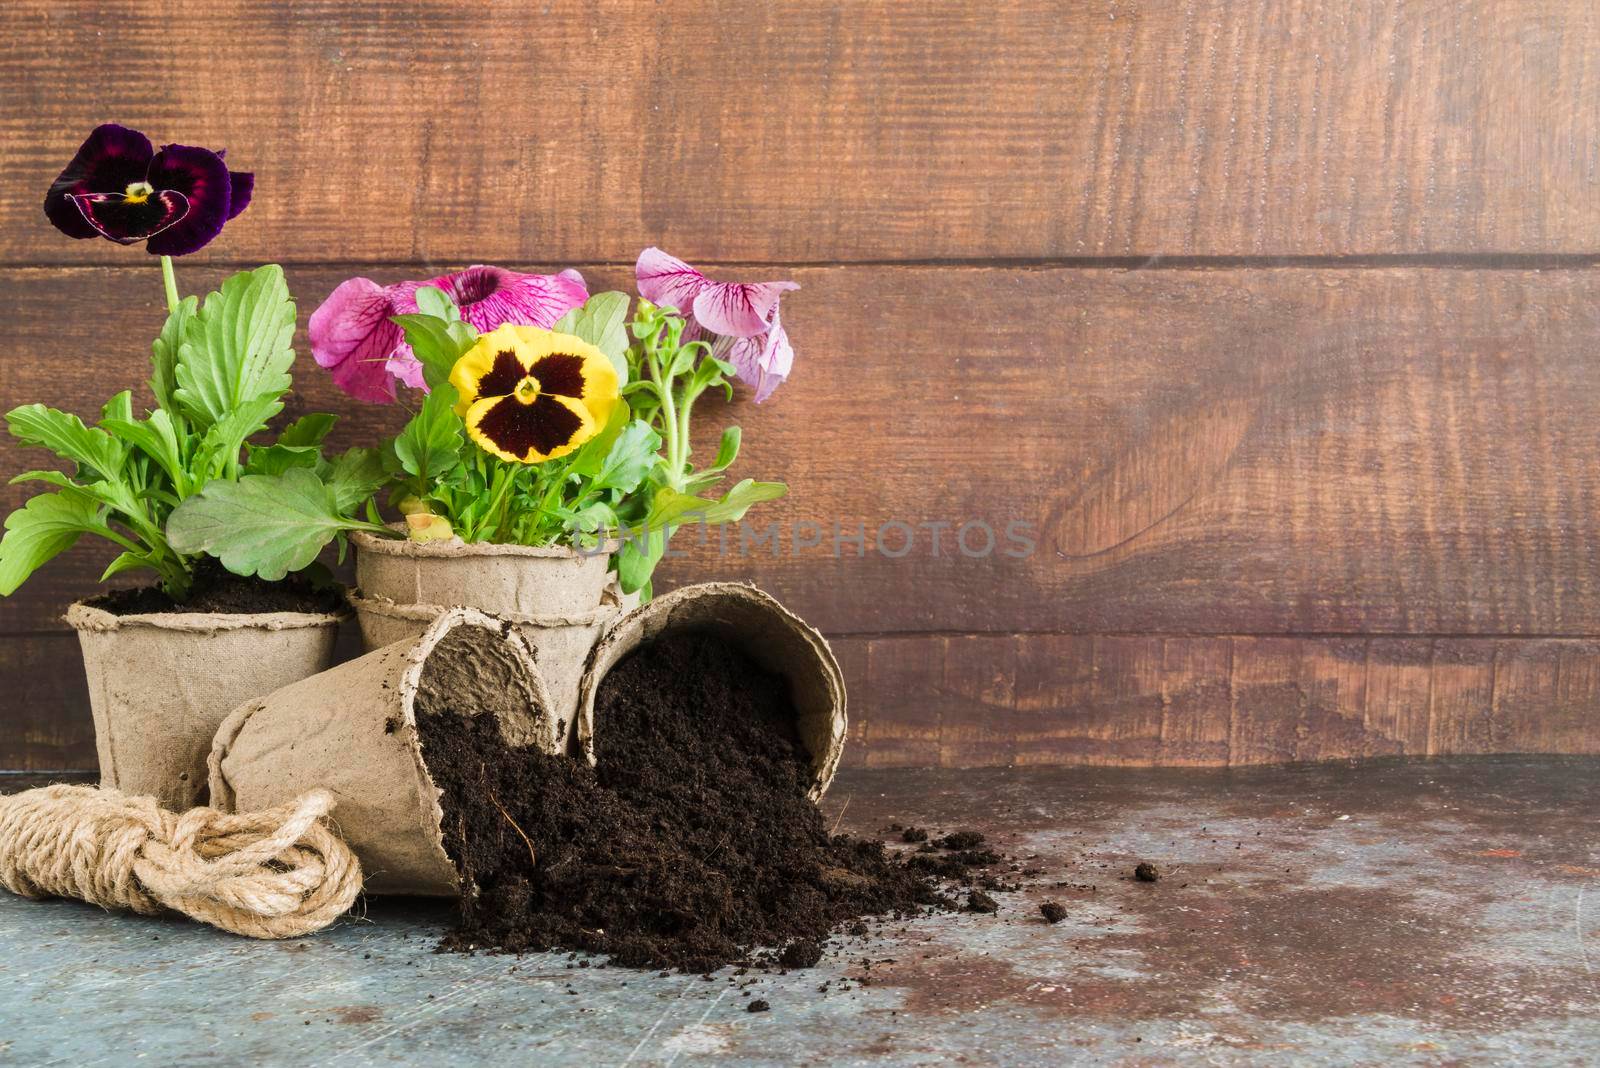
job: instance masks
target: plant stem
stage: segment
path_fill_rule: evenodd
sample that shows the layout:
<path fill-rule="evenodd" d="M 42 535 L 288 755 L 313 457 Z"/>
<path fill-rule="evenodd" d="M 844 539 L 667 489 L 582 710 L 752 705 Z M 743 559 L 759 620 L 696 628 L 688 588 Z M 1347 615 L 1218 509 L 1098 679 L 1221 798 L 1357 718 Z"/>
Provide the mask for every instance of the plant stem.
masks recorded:
<path fill-rule="evenodd" d="M 679 415 L 679 428 L 678 435 L 681 452 L 678 463 L 681 481 L 687 478 L 687 463 L 691 451 L 690 432 L 690 415 L 698 393 L 691 393 L 686 386 Z"/>
<path fill-rule="evenodd" d="M 486 509 L 479 533 L 489 533 L 491 542 L 498 537 L 503 519 L 502 510 L 509 490 L 514 479 L 513 474 L 498 464 L 490 466 L 491 496 L 489 505 Z"/>
<path fill-rule="evenodd" d="M 180 302 L 171 256 L 163 255 L 160 258 L 167 304 L 169 313 L 177 312 Z"/>
<path fill-rule="evenodd" d="M 669 480 L 673 488 L 681 490 L 682 479 L 681 475 L 682 461 L 680 454 L 681 445 L 676 406 L 671 382 L 662 380 L 657 360 L 652 352 L 650 359 L 650 370 L 653 378 L 660 387 L 662 406 L 661 411 L 667 455 Z"/>

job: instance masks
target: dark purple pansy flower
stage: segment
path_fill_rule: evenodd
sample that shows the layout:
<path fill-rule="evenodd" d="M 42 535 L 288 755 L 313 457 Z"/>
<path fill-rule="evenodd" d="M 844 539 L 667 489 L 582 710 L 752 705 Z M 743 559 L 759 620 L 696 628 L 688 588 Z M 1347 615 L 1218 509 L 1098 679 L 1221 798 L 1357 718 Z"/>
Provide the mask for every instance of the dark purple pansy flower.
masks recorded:
<path fill-rule="evenodd" d="M 43 207 L 48 218 L 62 232 L 79 240 L 101 236 L 123 245 L 145 240 L 148 253 L 175 257 L 198 251 L 220 233 L 225 222 L 237 216 L 249 204 L 253 190 L 253 174 L 228 171 L 222 153 L 192 146 L 166 145 L 158 153 L 142 133 L 112 123 L 97 126 L 50 188 Z"/>

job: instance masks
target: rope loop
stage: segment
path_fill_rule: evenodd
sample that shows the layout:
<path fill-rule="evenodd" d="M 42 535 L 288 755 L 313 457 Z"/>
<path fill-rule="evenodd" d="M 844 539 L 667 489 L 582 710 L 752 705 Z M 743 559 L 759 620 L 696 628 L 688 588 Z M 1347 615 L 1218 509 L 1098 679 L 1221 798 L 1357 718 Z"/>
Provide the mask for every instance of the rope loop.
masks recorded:
<path fill-rule="evenodd" d="M 161 809 L 153 798 L 126 796 L 115 790 L 57 784 L 0 799 L 0 886 L 28 898 L 69 897 L 149 915 L 167 908 L 236 934 L 265 939 L 293 938 L 323 929 L 351 907 L 363 884 L 358 860 L 324 820 L 335 804 L 329 791 L 316 789 L 287 804 L 255 813 L 231 814 L 199 807 L 178 815 Z"/>

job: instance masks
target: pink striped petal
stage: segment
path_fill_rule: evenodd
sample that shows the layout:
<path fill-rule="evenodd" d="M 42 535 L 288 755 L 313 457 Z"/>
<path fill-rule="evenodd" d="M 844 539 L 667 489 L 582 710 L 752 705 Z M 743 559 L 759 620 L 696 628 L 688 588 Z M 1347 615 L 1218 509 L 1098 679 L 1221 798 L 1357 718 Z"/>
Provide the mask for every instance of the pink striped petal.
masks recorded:
<path fill-rule="evenodd" d="M 401 328 L 388 320 L 396 311 L 390 290 L 364 277 L 356 277 L 341 283 L 312 315 L 308 327 L 313 357 L 319 365 L 329 369 L 337 386 L 354 398 L 371 403 L 389 403 L 395 399 L 395 385 L 387 366 L 402 338 Z"/>
<path fill-rule="evenodd" d="M 385 363 L 385 369 L 394 378 L 409 387 L 427 392 L 428 388 L 425 381 L 423 366 L 408 344 L 402 340 L 398 345 L 395 353 Z"/>
<path fill-rule="evenodd" d="M 391 287 L 397 308 L 403 313 L 417 312 L 415 292 L 423 286 L 438 288 L 448 294 L 460 309 L 461 317 L 482 334 L 505 324 L 550 327 L 570 310 L 583 304 L 589 296 L 581 274 L 572 270 L 550 275 L 526 274 L 491 266 L 475 265 L 462 271 L 437 277 L 424 282 L 403 282 Z"/>
<path fill-rule="evenodd" d="M 673 307 L 686 317 L 692 313 L 695 299 L 703 288 L 711 284 L 705 276 L 684 262 L 652 246 L 642 251 L 636 263 L 636 281 L 639 295 L 656 304 Z"/>
<path fill-rule="evenodd" d="M 781 293 L 799 288 L 798 284 L 790 281 L 759 283 L 709 283 L 694 299 L 693 312 L 697 322 L 711 333 L 744 338 L 765 333 L 775 316 Z"/>
<path fill-rule="evenodd" d="M 735 339 L 725 352 L 724 358 L 734 364 L 738 378 L 755 387 L 755 403 L 762 403 L 784 382 L 792 369 L 794 353 L 786 333 L 775 313 L 771 328 L 763 335 Z"/>

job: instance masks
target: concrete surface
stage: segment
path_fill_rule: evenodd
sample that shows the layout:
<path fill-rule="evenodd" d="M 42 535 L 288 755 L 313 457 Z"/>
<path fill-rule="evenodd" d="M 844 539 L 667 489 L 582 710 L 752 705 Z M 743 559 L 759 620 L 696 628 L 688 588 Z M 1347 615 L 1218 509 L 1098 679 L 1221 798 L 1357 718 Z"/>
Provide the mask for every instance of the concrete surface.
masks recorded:
<path fill-rule="evenodd" d="M 440 906 L 379 899 L 329 932 L 287 944 L 253 943 L 182 922 L 109 915 L 75 902 L 32 903 L 0 894 L 0 1064 L 464 1065 L 881 1064 L 1391 1064 L 1600 1062 L 1600 774 L 1598 760 L 1499 758 L 1454 764 L 1389 763 L 1227 771 L 1073 769 L 861 772 L 842 774 L 826 804 L 848 830 L 872 833 L 894 819 L 940 829 L 977 826 L 1024 866 L 1042 868 L 1022 892 L 1002 894 L 999 916 L 949 915 L 881 925 L 865 938 L 839 938 L 818 969 L 764 977 L 746 994 L 727 972 L 705 978 L 578 966 L 564 956 L 439 956 L 431 947 L 450 915 Z M 1166 877 L 1153 885 L 1128 878 L 1137 859 L 1158 863 Z M 1048 897 L 1066 905 L 1068 919 L 1049 927 L 1035 910 Z M 753 997 L 769 1000 L 771 1012 L 746 1012 Z"/>

